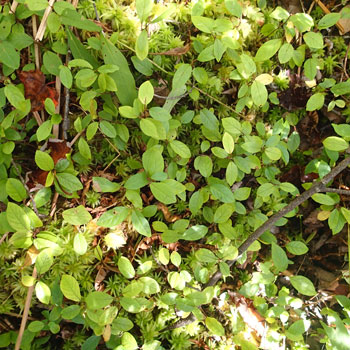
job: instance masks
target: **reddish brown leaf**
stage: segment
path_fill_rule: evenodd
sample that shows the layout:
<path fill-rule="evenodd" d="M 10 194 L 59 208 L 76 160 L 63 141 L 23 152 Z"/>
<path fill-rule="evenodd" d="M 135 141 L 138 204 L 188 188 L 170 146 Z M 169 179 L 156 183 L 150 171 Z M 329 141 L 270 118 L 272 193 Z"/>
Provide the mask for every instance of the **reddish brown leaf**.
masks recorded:
<path fill-rule="evenodd" d="M 18 76 L 21 81 L 24 85 L 25 97 L 26 99 L 30 99 L 31 103 L 31 112 L 44 110 L 44 103 L 46 98 L 51 98 L 56 106 L 58 105 L 58 95 L 56 89 L 52 88 L 45 84 L 45 76 L 39 69 L 34 71 L 19 71 Z"/>

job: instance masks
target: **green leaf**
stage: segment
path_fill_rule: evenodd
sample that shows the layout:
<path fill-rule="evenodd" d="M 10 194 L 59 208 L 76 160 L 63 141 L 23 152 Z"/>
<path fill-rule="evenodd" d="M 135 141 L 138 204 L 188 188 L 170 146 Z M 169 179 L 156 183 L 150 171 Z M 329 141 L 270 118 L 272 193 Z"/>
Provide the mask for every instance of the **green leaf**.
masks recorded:
<path fill-rule="evenodd" d="M 301 32 L 309 31 L 314 24 L 314 22 L 311 16 L 307 14 L 303 13 L 298 13 L 296 14 L 291 16 L 290 18 L 291 22 L 295 25 L 297 29 Z"/>
<path fill-rule="evenodd" d="M 310 326 L 310 321 L 301 319 L 293 323 L 285 332 L 287 338 L 293 341 L 303 341 L 303 336 L 302 334 L 307 331 Z"/>
<path fill-rule="evenodd" d="M 136 0 L 136 11 L 139 18 L 141 22 L 143 22 L 147 20 L 150 15 L 151 12 L 153 7 L 153 0 Z"/>
<path fill-rule="evenodd" d="M 62 64 L 62 62 L 58 55 L 50 51 L 48 51 L 44 53 L 43 58 L 43 63 L 47 71 L 51 74 L 57 76 L 59 76 L 59 72 L 60 72 L 59 68 Z"/>
<path fill-rule="evenodd" d="M 257 195 L 262 197 L 266 197 L 272 194 L 275 190 L 275 186 L 273 184 L 269 183 L 265 183 L 260 186 L 257 191 Z"/>
<path fill-rule="evenodd" d="M 165 140 L 166 138 L 166 131 L 163 124 L 159 121 L 152 118 L 148 118 L 144 119 L 141 119 L 140 126 L 141 129 L 144 134 L 157 140 Z"/>
<path fill-rule="evenodd" d="M 208 230 L 208 229 L 206 226 L 202 225 L 195 225 L 186 230 L 181 237 L 181 239 L 185 240 L 192 241 L 198 240 L 202 238 L 207 234 Z"/>
<path fill-rule="evenodd" d="M 311 197 L 315 202 L 326 205 L 330 205 L 330 206 L 335 204 L 338 203 L 333 197 L 327 194 L 317 193 Z"/>
<path fill-rule="evenodd" d="M 21 90 L 16 86 L 12 84 L 9 84 L 5 86 L 4 91 L 6 97 L 11 104 L 13 106 L 16 108 L 20 108 L 20 107 L 24 100 L 25 102 L 25 98 Z"/>
<path fill-rule="evenodd" d="M 43 322 L 39 321 L 32 321 L 28 326 L 28 330 L 34 333 L 39 332 L 44 328 L 45 324 Z"/>
<path fill-rule="evenodd" d="M 336 24 L 342 15 L 339 13 L 327 13 L 318 23 L 318 27 L 320 30 L 323 29 L 328 28 Z"/>
<path fill-rule="evenodd" d="M 52 158 L 48 153 L 37 150 L 35 154 L 35 161 L 39 168 L 45 171 L 49 171 L 54 169 L 54 162 Z"/>
<path fill-rule="evenodd" d="M 150 103 L 152 101 L 154 93 L 154 89 L 150 81 L 147 81 L 143 83 L 142 84 L 139 88 L 138 97 L 142 104 L 146 105 Z"/>
<path fill-rule="evenodd" d="M 201 16 L 192 16 L 191 19 L 194 26 L 200 30 L 205 33 L 211 34 L 214 30 L 215 26 L 215 22 L 213 19 Z"/>
<path fill-rule="evenodd" d="M 281 158 L 282 154 L 281 150 L 279 148 L 275 147 L 267 147 L 264 152 L 267 157 L 272 160 L 279 160 Z"/>
<path fill-rule="evenodd" d="M 226 180 L 230 187 L 231 186 L 235 183 L 235 182 L 237 178 L 238 174 L 238 169 L 235 163 L 231 161 L 230 161 L 227 166 L 226 171 L 226 175 L 225 173 Z"/>
<path fill-rule="evenodd" d="M 23 233 L 30 231 L 30 220 L 29 218 L 21 207 L 14 203 L 10 202 L 9 202 L 7 207 L 6 214 L 7 220 L 10 225 L 15 231 L 20 232 L 25 232 Z"/>
<path fill-rule="evenodd" d="M 63 12 L 60 17 L 63 24 L 67 26 L 72 26 L 83 30 L 99 32 L 101 31 L 101 27 L 96 24 L 92 21 L 88 19 L 87 19 L 81 14 L 74 10 L 68 8 L 63 11 Z"/>
<path fill-rule="evenodd" d="M 48 138 L 50 136 L 52 128 L 52 124 L 50 120 L 47 120 L 41 124 L 37 130 L 36 134 L 39 142 L 44 140 Z"/>
<path fill-rule="evenodd" d="M 39 300 L 40 301 L 44 304 L 49 304 L 51 296 L 51 291 L 49 287 L 43 282 L 40 281 L 36 283 L 35 290 L 36 295 Z"/>
<path fill-rule="evenodd" d="M 19 52 L 16 51 L 15 48 L 10 42 L 6 41 L 0 41 L 0 62 L 13 69 L 18 69 L 20 65 L 20 56 Z"/>
<path fill-rule="evenodd" d="M 62 83 L 66 88 L 70 89 L 72 86 L 73 79 L 72 74 L 69 68 L 65 66 L 61 66 L 59 72 L 59 76 Z"/>
<path fill-rule="evenodd" d="M 240 4 L 239 4 L 237 0 L 225 0 L 225 6 L 230 13 L 231 14 L 239 18 L 242 16 L 242 8 Z"/>
<path fill-rule="evenodd" d="M 268 95 L 266 87 L 260 82 L 256 80 L 252 83 L 251 88 L 251 93 L 254 104 L 258 106 L 261 106 L 265 104 L 267 100 Z"/>
<path fill-rule="evenodd" d="M 108 227 L 110 228 L 116 226 L 120 224 L 125 220 L 129 213 L 129 209 L 125 207 L 114 207 L 116 208 L 107 211 L 103 214 L 102 215 L 97 222 L 98 225 L 104 227 Z"/>
<path fill-rule="evenodd" d="M 75 59 L 81 59 L 86 61 L 90 63 L 90 67 L 87 66 L 87 68 L 96 68 L 100 65 L 99 64 L 94 56 L 92 56 L 79 39 L 67 28 L 66 28 L 68 43 L 68 45 L 71 51 L 74 58 Z M 55 5 L 57 4 L 56 2 Z M 86 66 L 81 66 L 84 67 Z"/>
<path fill-rule="evenodd" d="M 303 276 L 290 276 L 290 281 L 293 287 L 301 294 L 308 296 L 313 296 L 317 294 L 317 293 L 312 282 L 307 278 Z"/>
<path fill-rule="evenodd" d="M 342 82 L 335 85 L 331 87 L 331 91 L 336 97 L 342 95 L 349 94 L 350 92 L 350 80 L 349 78 L 346 82 Z"/>
<path fill-rule="evenodd" d="M 208 263 L 213 263 L 217 262 L 218 258 L 216 257 L 214 253 L 207 249 L 201 248 L 202 249 L 198 249 L 195 254 L 196 258 L 201 262 Z"/>
<path fill-rule="evenodd" d="M 91 159 L 91 153 L 90 148 L 86 140 L 81 136 L 79 139 L 78 143 L 78 147 L 79 151 L 83 157 L 87 159 Z"/>
<path fill-rule="evenodd" d="M 122 105 L 127 105 L 132 106 L 134 100 L 137 96 L 137 94 L 134 77 L 130 71 L 127 61 L 121 52 L 107 39 L 105 39 L 103 35 L 101 35 L 102 53 L 105 64 L 113 64 L 119 67 L 119 70 L 109 74 L 114 81 L 117 87 L 117 91 L 116 93 Z"/>
<path fill-rule="evenodd" d="M 191 152 L 187 145 L 186 144 L 182 142 L 177 140 L 174 140 L 170 142 L 170 146 L 173 151 L 181 157 L 186 159 L 191 157 Z"/>
<path fill-rule="evenodd" d="M 118 261 L 118 269 L 119 269 L 123 276 L 129 279 L 133 278 L 135 275 L 135 271 L 130 261 L 126 257 L 122 256 L 121 256 Z"/>
<path fill-rule="evenodd" d="M 64 220 L 73 225 L 81 225 L 86 224 L 91 221 L 92 218 L 90 214 L 86 209 L 84 206 L 80 205 L 79 206 L 71 209 L 65 210 L 62 214 Z"/>
<path fill-rule="evenodd" d="M 312 111 L 320 109 L 323 107 L 325 98 L 324 94 L 320 93 L 316 93 L 310 97 L 307 103 L 306 110 L 308 111 Z"/>
<path fill-rule="evenodd" d="M 148 44 L 148 38 L 147 31 L 143 29 L 137 38 L 136 42 L 135 47 L 136 54 L 138 59 L 142 61 L 146 59 L 147 58 L 149 49 Z"/>
<path fill-rule="evenodd" d="M 93 335 L 91 336 L 85 340 L 81 347 L 81 350 L 93 350 L 97 349 L 98 345 L 100 341 L 101 336 L 97 336 Z"/>
<path fill-rule="evenodd" d="M 83 255 L 86 253 L 88 246 L 88 245 L 84 236 L 82 233 L 77 233 L 74 238 L 73 244 L 73 248 L 75 252 L 79 255 Z"/>
<path fill-rule="evenodd" d="M 302 255 L 307 253 L 308 251 L 308 247 L 303 242 L 299 241 L 291 241 L 293 242 L 289 242 L 286 246 L 286 249 L 291 253 L 295 255 Z"/>
<path fill-rule="evenodd" d="M 279 50 L 278 54 L 278 58 L 281 64 L 287 63 L 293 56 L 294 50 L 293 46 L 289 43 L 284 43 Z"/>
<path fill-rule="evenodd" d="M 181 64 L 176 71 L 173 78 L 172 84 L 172 88 L 173 90 L 177 90 L 181 88 L 186 84 L 190 77 L 192 73 L 192 69 L 191 65 L 187 64 Z"/>
<path fill-rule="evenodd" d="M 14 201 L 20 202 L 26 198 L 27 197 L 27 193 L 25 188 L 21 182 L 17 179 L 12 178 L 8 178 L 6 182 L 6 191 L 7 195 L 11 197 Z"/>
<path fill-rule="evenodd" d="M 142 277 L 138 280 L 143 284 L 143 293 L 147 294 L 147 295 L 159 293 L 160 291 L 160 287 L 158 283 L 155 279 L 148 277 Z"/>
<path fill-rule="evenodd" d="M 66 307 L 61 311 L 61 315 L 63 319 L 71 320 L 72 319 L 79 315 L 80 311 L 80 306 L 78 305 L 71 305 Z"/>
<path fill-rule="evenodd" d="M 338 151 L 336 152 L 344 151 L 349 147 L 349 143 L 343 139 L 339 137 L 333 136 L 329 136 L 331 137 L 327 137 L 323 142 L 324 147 L 331 151 Z"/>
<path fill-rule="evenodd" d="M 255 59 L 256 62 L 261 62 L 270 59 L 279 49 L 282 43 L 282 39 L 273 39 L 266 42 L 262 45 L 261 45 L 256 54 Z"/>
<path fill-rule="evenodd" d="M 107 137 L 114 138 L 117 136 L 117 133 L 114 127 L 110 122 L 104 120 L 102 121 L 101 121 L 99 125 L 101 130 L 103 134 L 107 136 Z"/>
<path fill-rule="evenodd" d="M 111 181 L 103 177 L 94 177 L 92 178 L 93 182 L 93 189 L 97 192 L 103 192 L 101 193 L 110 192 L 115 192 L 119 190 L 120 188 L 120 184 Z"/>
<path fill-rule="evenodd" d="M 205 323 L 210 332 L 211 332 L 215 335 L 220 336 L 225 336 L 225 331 L 223 327 L 220 322 L 216 320 L 217 319 L 211 317 L 207 317 L 205 321 Z"/>
<path fill-rule="evenodd" d="M 35 265 L 39 274 L 43 274 L 48 271 L 53 263 L 53 253 L 51 248 L 47 248 L 47 249 L 42 250 L 38 255 L 35 262 Z"/>
<path fill-rule="evenodd" d="M 56 176 L 58 181 L 62 187 L 71 192 L 77 191 L 82 189 L 84 187 L 83 186 L 79 180 L 78 179 L 78 178 L 73 175 L 69 173 L 64 173 L 57 173 Z"/>
<path fill-rule="evenodd" d="M 323 39 L 323 37 L 321 33 L 309 32 L 303 35 L 303 37 L 305 42 L 310 48 L 315 49 L 322 49 L 324 44 Z"/>
<path fill-rule="evenodd" d="M 120 332 L 124 332 L 129 330 L 133 328 L 133 323 L 127 318 L 122 317 L 118 317 L 114 319 L 112 323 L 112 329 L 117 331 Z"/>
<path fill-rule="evenodd" d="M 206 155 L 202 156 L 197 156 L 194 162 L 194 168 L 197 170 L 199 170 L 200 174 L 205 177 L 209 177 L 212 173 L 213 165 L 212 161 L 210 157 Z"/>
<path fill-rule="evenodd" d="M 133 335 L 127 332 L 125 332 L 122 336 L 122 346 L 123 350 L 134 350 L 138 349 L 138 345 Z M 145 0 L 139 0 L 142 1 L 147 1 Z"/>
<path fill-rule="evenodd" d="M 271 243 L 272 251 L 272 258 L 274 265 L 278 270 L 282 272 L 286 270 L 288 267 L 288 258 L 284 250 L 275 243 L 273 242 Z"/>
<path fill-rule="evenodd" d="M 67 299 L 72 300 L 78 302 L 81 300 L 81 296 L 80 289 L 79 285 L 76 279 L 72 276 L 65 274 L 61 276 L 60 287 L 60 288 L 63 294 Z"/>
<path fill-rule="evenodd" d="M 132 213 L 131 217 L 131 221 L 135 230 L 141 234 L 145 236 L 150 237 L 151 235 L 151 231 L 149 223 L 146 218 L 142 215 L 142 213 L 136 210 L 133 210 Z"/>
<path fill-rule="evenodd" d="M 143 153 L 142 158 L 142 163 L 145 170 L 149 175 L 150 176 L 154 175 L 154 174 L 163 172 L 164 168 L 164 160 L 162 154 L 162 147 L 156 146 L 149 148 L 146 152 Z M 145 179 L 146 183 L 142 180 L 143 187 L 148 182 L 144 172 L 143 176 L 141 175 L 142 179 Z M 143 173 L 139 173 L 139 174 L 133 176 L 137 176 Z M 131 179 L 129 178 L 127 182 Z"/>
<path fill-rule="evenodd" d="M 213 53 L 218 63 L 221 60 L 222 56 L 226 50 L 226 48 L 224 44 L 223 44 L 221 40 L 217 39 L 215 39 L 213 49 Z"/>
<path fill-rule="evenodd" d="M 222 184 L 212 184 L 214 185 L 210 185 L 210 190 L 213 196 L 217 198 L 219 200 L 224 203 L 233 203 L 235 200 L 234 196 L 230 188 Z"/>
<path fill-rule="evenodd" d="M 104 292 L 96 291 L 94 291 L 89 293 L 85 299 L 86 304 L 88 309 L 93 310 L 101 309 L 109 305 L 110 305 L 113 300 L 112 296 Z"/>

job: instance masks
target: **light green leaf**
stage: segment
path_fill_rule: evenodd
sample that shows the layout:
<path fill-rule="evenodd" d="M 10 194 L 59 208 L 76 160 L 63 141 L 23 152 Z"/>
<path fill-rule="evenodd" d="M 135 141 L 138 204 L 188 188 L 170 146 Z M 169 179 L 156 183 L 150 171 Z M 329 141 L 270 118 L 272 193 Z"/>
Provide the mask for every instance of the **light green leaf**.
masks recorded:
<path fill-rule="evenodd" d="M 133 210 L 132 213 L 131 217 L 131 221 L 135 230 L 141 234 L 145 236 L 150 237 L 151 235 L 151 231 L 149 223 L 146 218 L 142 215 L 142 213 L 136 210 Z"/>
<path fill-rule="evenodd" d="M 313 296 L 317 294 L 317 293 L 312 282 L 307 278 L 303 276 L 290 276 L 290 281 L 293 287 L 301 294 L 308 296 Z"/>
<path fill-rule="evenodd" d="M 309 32 L 305 34 L 304 35 L 303 37 L 305 42 L 310 48 L 315 49 L 322 49 L 324 44 L 323 39 L 323 37 L 321 33 Z"/>
<path fill-rule="evenodd" d="M 83 255 L 86 253 L 88 246 L 88 245 L 84 236 L 82 233 L 77 233 L 74 238 L 73 244 L 73 248 L 75 252 L 79 255 Z"/>
<path fill-rule="evenodd" d="M 10 202 L 9 202 L 7 207 L 6 214 L 7 220 L 10 225 L 15 231 L 20 232 L 25 232 L 23 233 L 30 231 L 30 220 L 29 218 L 21 207 L 14 203 Z"/>
<path fill-rule="evenodd" d="M 144 134 L 157 140 L 165 140 L 166 138 L 166 131 L 163 124 L 159 121 L 152 118 L 148 118 L 144 119 L 141 119 L 140 126 L 141 129 Z"/>
<path fill-rule="evenodd" d="M 38 299 L 44 304 L 49 304 L 51 296 L 51 290 L 44 282 L 38 281 L 35 287 L 35 292 Z"/>
<path fill-rule="evenodd" d="M 121 256 L 118 261 L 118 268 L 123 275 L 124 276 L 129 279 L 133 278 L 135 275 L 135 271 L 130 261 L 126 257 L 122 256 Z"/>
<path fill-rule="evenodd" d="M 216 320 L 217 319 L 211 317 L 207 317 L 205 321 L 205 323 L 210 332 L 211 332 L 215 335 L 220 336 L 225 336 L 225 331 L 223 327 L 220 322 Z"/>
<path fill-rule="evenodd" d="M 78 302 L 81 300 L 81 296 L 80 289 L 79 285 L 76 279 L 72 276 L 65 274 L 61 277 L 60 288 L 63 294 L 67 299 L 72 300 Z"/>
<path fill-rule="evenodd" d="M 6 186 L 5 187 L 7 195 L 11 197 L 11 199 L 16 200 L 14 201 L 20 202 L 26 198 L 27 197 L 27 193 L 25 188 L 23 184 L 22 184 L 20 180 L 12 178 L 8 178 L 6 182 Z"/>
<path fill-rule="evenodd" d="M 177 90 L 181 88 L 186 84 L 190 77 L 192 73 L 192 69 L 191 65 L 187 64 L 181 64 L 176 71 L 173 78 L 172 84 L 172 88 L 173 90 Z"/>
<path fill-rule="evenodd" d="M 191 156 L 191 152 L 187 145 L 186 144 L 182 142 L 177 140 L 174 140 L 170 142 L 170 146 L 174 152 L 183 158 L 190 158 Z"/>
<path fill-rule="evenodd" d="M 136 0 L 136 11 L 139 18 L 141 22 L 142 22 L 146 21 L 148 17 L 149 17 L 153 7 L 153 0 Z"/>
<path fill-rule="evenodd" d="M 86 209 L 84 206 L 80 205 L 79 206 L 71 209 L 65 210 L 62 214 L 64 220 L 73 225 L 81 225 L 86 224 L 91 221 L 92 218 L 90 214 Z"/>
<path fill-rule="evenodd" d="M 341 152 L 339 151 L 344 151 L 349 147 L 349 143 L 343 139 L 339 137 L 333 136 L 329 136 L 331 137 L 327 137 L 323 142 L 324 147 L 332 151 L 336 151 Z"/>
<path fill-rule="evenodd" d="M 278 270 L 282 272 L 286 270 L 288 267 L 288 258 L 283 248 L 279 247 L 276 243 L 272 242 L 271 244 L 272 248 L 272 258 L 274 265 Z"/>
<path fill-rule="evenodd" d="M 268 94 L 265 85 L 260 82 L 256 80 L 252 83 L 251 88 L 251 93 L 254 104 L 258 106 L 261 106 L 265 104 L 267 100 Z"/>
<path fill-rule="evenodd" d="M 136 54 L 138 59 L 142 61 L 147 58 L 149 49 L 148 42 L 148 38 L 147 31 L 145 30 L 143 30 L 139 35 L 137 38 L 136 42 L 135 47 Z"/>
<path fill-rule="evenodd" d="M 279 49 L 282 43 L 282 39 L 273 39 L 266 42 L 262 45 L 261 45 L 256 54 L 255 59 L 256 62 L 261 62 L 270 59 Z"/>
<path fill-rule="evenodd" d="M 142 104 L 146 105 L 148 104 L 152 101 L 154 93 L 154 89 L 150 81 L 145 81 L 139 88 L 138 97 Z"/>

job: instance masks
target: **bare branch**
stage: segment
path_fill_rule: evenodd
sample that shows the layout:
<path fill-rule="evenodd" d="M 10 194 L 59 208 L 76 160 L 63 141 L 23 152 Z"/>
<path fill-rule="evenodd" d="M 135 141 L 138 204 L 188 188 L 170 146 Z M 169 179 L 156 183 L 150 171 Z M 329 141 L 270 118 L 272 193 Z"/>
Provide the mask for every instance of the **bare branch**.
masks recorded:
<path fill-rule="evenodd" d="M 236 259 L 226 262 L 230 267 L 241 257 L 244 252 L 246 252 L 250 245 L 255 241 L 265 232 L 274 227 L 275 223 L 285 215 L 293 210 L 316 193 L 325 192 L 333 192 L 334 189 L 326 188 L 326 185 L 330 182 L 341 172 L 348 166 L 350 165 L 350 156 L 339 163 L 337 166 L 333 168 L 331 172 L 318 182 L 313 185 L 310 189 L 304 192 L 293 200 L 281 210 L 272 216 L 261 226 L 248 237 L 238 248 L 238 255 Z M 195 316 L 191 313 L 187 318 L 176 322 L 167 329 L 173 329 L 185 326 L 195 321 Z M 203 289 L 209 286 L 213 286 L 222 278 L 222 274 L 219 269 L 203 287 Z M 350 193 L 350 191 L 346 191 L 346 195 Z"/>

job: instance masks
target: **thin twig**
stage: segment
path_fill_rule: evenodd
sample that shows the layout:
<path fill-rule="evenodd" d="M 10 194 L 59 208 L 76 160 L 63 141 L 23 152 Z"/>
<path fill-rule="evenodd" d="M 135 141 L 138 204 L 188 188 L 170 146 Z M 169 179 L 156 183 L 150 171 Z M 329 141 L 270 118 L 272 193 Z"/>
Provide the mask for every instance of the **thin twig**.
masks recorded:
<path fill-rule="evenodd" d="M 37 123 L 39 126 L 43 123 L 41 118 L 38 112 L 36 111 L 33 112 L 34 117 L 37 122 Z"/>
<path fill-rule="evenodd" d="M 48 16 L 49 16 L 52 10 L 53 5 L 56 0 L 50 0 L 47 8 L 46 9 L 42 19 L 38 30 L 35 36 L 35 41 L 40 41 L 42 40 L 46 29 Z"/>
<path fill-rule="evenodd" d="M 327 192 L 326 185 L 330 182 L 341 172 L 350 165 L 350 156 L 342 161 L 335 167 L 333 168 L 331 172 L 318 182 L 313 185 L 310 189 L 304 192 L 293 200 L 286 206 L 272 216 L 261 226 L 256 230 L 239 246 L 237 259 L 226 261 L 230 268 L 247 250 L 251 245 L 254 242 L 265 232 L 274 227 L 277 221 L 303 203 L 313 195 L 316 193 Z M 195 321 L 196 319 L 194 315 L 190 314 L 187 318 L 176 322 L 171 326 L 166 329 L 173 329 L 185 326 Z M 214 286 L 222 277 L 222 273 L 218 270 L 203 287 L 203 289 L 209 286 Z"/>
<path fill-rule="evenodd" d="M 210 95 L 204 91 L 199 88 L 195 86 L 194 85 L 194 89 L 195 89 L 201 93 L 205 95 L 219 104 L 225 107 L 233 112 L 238 115 L 243 117 L 243 114 L 240 113 L 234 110 L 233 108 L 222 102 L 216 98 Z"/>
<path fill-rule="evenodd" d="M 18 5 L 18 2 L 17 1 L 13 1 L 12 5 L 11 6 L 10 11 L 11 13 L 15 13 L 16 9 Z"/>
<path fill-rule="evenodd" d="M 326 188 L 323 192 L 336 193 L 338 194 L 350 196 L 350 190 L 345 190 L 333 188 Z"/>
<path fill-rule="evenodd" d="M 74 144 L 83 133 L 83 131 L 82 131 L 77 134 L 75 136 L 71 142 L 69 143 L 69 147 L 72 147 Z"/>
<path fill-rule="evenodd" d="M 36 69 L 40 70 L 40 56 L 39 47 L 38 43 L 34 42 L 34 49 L 35 61 Z M 35 37 L 37 33 L 37 19 L 36 15 L 32 15 L 32 23 L 33 37 Z"/>
<path fill-rule="evenodd" d="M 33 293 L 34 289 L 34 284 L 28 288 L 27 296 L 26 299 L 22 318 L 20 328 L 16 342 L 15 346 L 15 350 L 19 350 L 21 345 L 23 335 L 26 325 L 27 321 Z M 36 267 L 34 267 L 32 275 L 33 279 L 36 279 L 37 275 Z"/>
<path fill-rule="evenodd" d="M 24 179 L 21 174 L 19 169 L 17 165 L 14 161 L 15 160 L 11 159 L 11 162 L 15 169 L 22 183 L 25 188 L 28 195 L 32 203 L 33 209 L 35 213 L 39 216 L 38 209 L 37 209 L 35 201 L 31 193 L 30 194 L 30 190 L 27 185 Z"/>
<path fill-rule="evenodd" d="M 350 42 L 347 47 L 347 48 L 344 60 L 343 67 L 343 73 L 349 80 L 349 75 L 347 74 L 347 70 L 346 66 L 347 68 L 348 54 L 349 56 Z"/>
<path fill-rule="evenodd" d="M 56 210 L 58 197 L 59 197 L 59 193 L 58 192 L 54 192 L 56 193 L 54 194 L 51 206 L 50 217 L 54 217 L 53 216 Z"/>
<path fill-rule="evenodd" d="M 10 232 L 5 232 L 1 238 L 0 241 L 0 246 L 2 244 L 7 237 L 9 233 Z"/>

